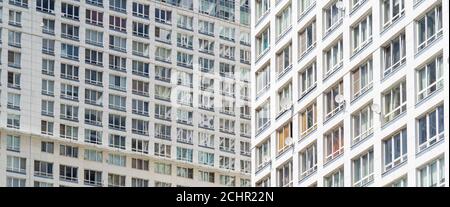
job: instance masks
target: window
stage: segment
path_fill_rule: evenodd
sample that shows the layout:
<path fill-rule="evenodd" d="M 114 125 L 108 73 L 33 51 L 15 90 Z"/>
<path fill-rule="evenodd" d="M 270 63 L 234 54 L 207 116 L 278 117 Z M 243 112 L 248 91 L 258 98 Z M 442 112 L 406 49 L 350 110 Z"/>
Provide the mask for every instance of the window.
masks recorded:
<path fill-rule="evenodd" d="M 406 103 L 407 99 L 406 94 L 406 81 L 403 81 L 393 87 L 383 94 L 383 102 L 384 106 L 383 109 L 383 113 L 384 123 L 387 123 L 393 120 L 397 117 L 406 112 L 407 108 Z"/>
<path fill-rule="evenodd" d="M 43 161 L 35 160 L 34 163 L 34 176 L 42 177 L 47 178 L 52 178 L 53 176 L 53 163 Z"/>
<path fill-rule="evenodd" d="M 213 130 L 214 128 L 214 116 L 212 116 L 204 114 L 200 114 L 200 119 L 199 126 L 200 128 L 204 128 Z"/>
<path fill-rule="evenodd" d="M 344 128 L 342 124 L 334 129 L 331 130 L 324 135 L 324 147 L 325 157 L 324 162 L 326 163 L 336 158 L 344 152 Z"/>
<path fill-rule="evenodd" d="M 270 102 L 268 101 L 260 107 L 261 108 L 256 109 L 256 122 L 257 133 L 259 133 L 270 125 Z"/>
<path fill-rule="evenodd" d="M 171 42 L 171 30 L 165 29 L 155 26 L 155 40 L 161 42 L 170 44 Z"/>
<path fill-rule="evenodd" d="M 77 101 L 79 97 L 79 88 L 80 87 L 67 84 L 62 83 L 61 86 L 61 97 L 67 99 Z"/>
<path fill-rule="evenodd" d="M 86 0 L 86 3 L 96 6 L 103 7 L 103 0 Z"/>
<path fill-rule="evenodd" d="M 250 26 L 250 13 L 249 9 L 250 5 L 250 1 L 248 0 L 241 0 L 240 3 L 240 16 L 239 14 L 240 20 L 240 24 L 248 26 Z"/>
<path fill-rule="evenodd" d="M 115 75 L 110 74 L 109 81 L 109 86 L 112 90 L 113 89 L 121 91 L 126 91 L 126 77 L 123 77 Z"/>
<path fill-rule="evenodd" d="M 313 22 L 309 23 L 305 28 L 300 31 L 298 38 L 298 53 L 299 59 L 301 58 L 314 48 L 316 44 L 316 22 L 314 19 Z"/>
<path fill-rule="evenodd" d="M 421 152 L 427 149 L 440 141 L 444 139 L 444 109 L 443 104 L 431 110 L 421 117 L 417 119 L 417 126 L 416 124 L 418 136 L 417 145 L 417 152 Z"/>
<path fill-rule="evenodd" d="M 170 63 L 171 61 L 171 49 L 164 48 L 160 47 L 156 47 L 155 54 L 155 59 L 161 61 Z"/>
<path fill-rule="evenodd" d="M 149 44 L 148 44 L 141 42 L 133 41 L 132 44 L 132 49 L 133 55 L 135 55 L 145 57 L 149 57 Z"/>
<path fill-rule="evenodd" d="M 333 86 L 324 94 L 325 114 L 325 121 L 329 120 L 330 119 L 339 112 L 344 109 L 345 102 L 341 102 L 341 103 L 336 102 L 336 97 L 339 96 L 343 96 L 343 81 L 341 80 L 340 79 L 339 83 L 334 86 Z"/>
<path fill-rule="evenodd" d="M 209 110 L 214 110 L 214 96 L 210 96 L 205 94 L 200 94 L 199 96 L 199 100 L 200 106 L 198 107 L 204 109 Z"/>
<path fill-rule="evenodd" d="M 219 53 L 221 58 L 229 59 L 230 60 L 234 60 L 235 58 L 235 47 L 223 44 L 220 44 Z"/>
<path fill-rule="evenodd" d="M 177 93 L 177 103 L 181 105 L 190 106 L 192 106 L 193 102 L 193 92 L 186 91 L 180 90 L 178 90 Z"/>
<path fill-rule="evenodd" d="M 243 137 L 250 138 L 251 134 L 250 131 L 250 123 L 245 123 L 241 122 L 240 125 L 240 136 Z"/>
<path fill-rule="evenodd" d="M 11 172 L 15 173 L 26 174 L 26 158 L 17 157 L 8 155 L 7 158 L 7 164 L 6 168 L 7 172 Z"/>
<path fill-rule="evenodd" d="M 54 101 L 44 100 L 42 100 L 41 107 L 41 114 L 44 115 L 49 116 L 53 116 L 54 114 Z"/>
<path fill-rule="evenodd" d="M 155 123 L 155 137 L 158 138 L 168 140 L 172 139 L 171 138 L 171 126 L 169 126 L 161 124 Z"/>
<path fill-rule="evenodd" d="M 125 0 L 109 0 L 109 8 L 112 10 L 120 12 L 126 12 L 126 5 L 127 1 Z"/>
<path fill-rule="evenodd" d="M 189 30 L 193 30 L 193 17 L 188 16 L 184 15 L 178 15 L 177 21 L 177 25 L 180 29 L 181 28 Z"/>
<path fill-rule="evenodd" d="M 233 120 L 226 119 L 220 118 L 219 121 L 219 130 L 222 132 L 230 134 L 234 134 L 235 132 L 235 121 Z"/>
<path fill-rule="evenodd" d="M 8 33 L 8 45 L 15 47 L 21 47 L 21 39 L 22 33 L 17 31 L 9 30 Z"/>
<path fill-rule="evenodd" d="M 182 109 L 177 109 L 177 122 L 180 123 L 190 125 L 192 125 L 193 117 L 193 112 L 191 111 L 186 110 Z"/>
<path fill-rule="evenodd" d="M 382 13 L 381 11 L 382 19 L 382 28 L 386 28 L 391 25 L 401 17 L 404 16 L 405 12 L 405 4 L 404 0 L 383 0 L 382 3 L 381 7 Z"/>
<path fill-rule="evenodd" d="M 103 27 L 103 14 L 105 13 L 93 10 L 86 9 L 86 23 L 94 25 L 101 27 Z"/>
<path fill-rule="evenodd" d="M 155 79 L 166 82 L 170 82 L 171 78 L 171 68 L 169 68 L 161 66 L 155 66 Z M 155 88 L 157 87 L 156 85 Z"/>
<path fill-rule="evenodd" d="M 120 175 L 109 173 L 108 174 L 108 187 L 125 187 L 125 184 L 126 176 Z"/>
<path fill-rule="evenodd" d="M 256 183 L 256 187 L 270 187 L 270 185 L 271 181 L 270 176 L 267 176 L 263 178 Z"/>
<path fill-rule="evenodd" d="M 21 53 L 12 51 L 8 51 L 8 66 L 16 68 L 20 68 L 21 66 Z"/>
<path fill-rule="evenodd" d="M 240 160 L 240 172 L 242 173 L 249 174 L 251 171 L 251 161 L 247 160 Z M 251 185 L 247 186 L 247 187 L 251 187 L 249 186 Z"/>
<path fill-rule="evenodd" d="M 126 52 L 127 43 L 127 39 L 123 37 L 111 35 L 109 35 L 109 47 L 110 49 L 115 50 L 121 52 Z"/>
<path fill-rule="evenodd" d="M 97 171 L 85 169 L 84 172 L 84 183 L 85 185 L 102 186 L 102 173 L 101 171 Z"/>
<path fill-rule="evenodd" d="M 14 114 L 7 114 L 7 127 L 10 128 L 16 129 L 20 129 L 20 115 Z"/>
<path fill-rule="evenodd" d="M 352 100 L 355 100 L 373 87 L 373 77 L 372 60 L 368 60 L 368 61 L 360 65 L 354 70 L 351 73 L 351 81 L 352 86 L 351 90 L 352 96 Z"/>
<path fill-rule="evenodd" d="M 17 178 L 13 177 L 8 177 L 10 176 L 6 177 L 6 186 L 9 187 L 25 187 L 26 179 Z"/>
<path fill-rule="evenodd" d="M 373 149 L 371 149 L 367 152 L 366 152 L 352 160 L 353 180 L 353 186 L 356 187 L 363 187 L 369 184 L 370 183 L 374 180 L 374 176 Z"/>
<path fill-rule="evenodd" d="M 234 153 L 235 151 L 235 139 L 233 138 L 224 137 L 220 137 L 219 144 L 219 149 L 222 151 Z"/>
<path fill-rule="evenodd" d="M 155 85 L 155 98 L 158 99 L 166 101 L 170 101 L 171 99 L 171 88 L 165 86 Z"/>
<path fill-rule="evenodd" d="M 316 63 L 315 62 L 308 66 L 299 73 L 299 90 L 300 92 L 299 97 L 300 99 L 304 97 L 305 96 L 316 87 L 317 81 Z"/>
<path fill-rule="evenodd" d="M 6 149 L 9 151 L 20 152 L 20 136 L 8 135 L 7 136 L 7 141 L 6 146 L 7 144 Z"/>
<path fill-rule="evenodd" d="M 210 153 L 199 151 L 198 154 L 198 160 L 199 164 L 207 165 L 210 166 L 214 166 L 214 153 Z M 222 166 L 223 165 L 219 166 L 222 167 Z M 222 156 L 221 157 L 222 159 Z"/>
<path fill-rule="evenodd" d="M 190 68 L 194 67 L 193 66 L 193 55 L 191 54 L 186 53 L 182 52 L 177 52 L 177 65 L 180 66 Z"/>
<path fill-rule="evenodd" d="M 289 142 L 292 142 L 292 132 L 293 134 L 292 127 L 292 122 L 289 122 L 279 129 L 277 131 L 277 154 L 279 155 L 284 152 L 289 148 L 292 146 Z"/>
<path fill-rule="evenodd" d="M 54 55 L 55 49 L 55 40 L 46 39 L 42 39 L 42 52 L 46 54 L 53 55 Z"/>
<path fill-rule="evenodd" d="M 155 165 L 154 169 L 155 173 L 160 174 L 167 175 L 171 175 L 172 173 L 172 166 L 171 164 L 161 163 L 156 162 Z"/>
<path fill-rule="evenodd" d="M 214 54 L 214 41 L 203 39 L 199 39 L 199 51 L 204 52 L 210 54 Z"/>
<path fill-rule="evenodd" d="M 78 167 L 76 167 L 65 165 L 59 165 L 59 170 L 60 180 L 65 181 L 74 182 L 78 182 Z"/>
<path fill-rule="evenodd" d="M 316 172 L 317 168 L 317 148 L 316 143 L 314 143 L 302 151 L 300 153 L 299 158 L 300 178 L 298 179 L 302 179 L 305 178 L 315 172 Z"/>
<path fill-rule="evenodd" d="M 126 18 L 122 18 L 117 16 L 114 16 L 110 15 L 109 18 L 109 27 L 112 31 L 113 30 L 126 33 L 126 27 L 127 29 L 126 21 L 127 23 Z"/>
<path fill-rule="evenodd" d="M 280 187 L 292 187 L 293 185 L 293 164 L 291 159 L 290 161 L 289 161 L 278 168 L 277 169 L 276 171 L 277 175 L 277 186 Z"/>
<path fill-rule="evenodd" d="M 85 149 L 84 152 L 84 159 L 87 160 L 102 163 L 103 161 L 103 155 L 101 151 L 99 151 L 91 149 Z"/>
<path fill-rule="evenodd" d="M 52 13 L 53 14 L 55 10 L 55 1 L 53 0 L 37 0 L 36 3 L 36 9 L 39 11 L 50 13 Z"/>
<path fill-rule="evenodd" d="M 109 97 L 109 108 L 118 110 L 122 111 L 125 111 L 126 109 L 126 97 L 115 95 L 110 94 Z"/>
<path fill-rule="evenodd" d="M 79 78 L 79 67 L 74 65 L 69 64 L 61 63 L 61 68 L 60 66 L 61 72 L 61 78 L 72 80 L 78 80 Z"/>
<path fill-rule="evenodd" d="M 68 24 L 62 23 L 61 26 L 61 37 L 75 40 L 79 40 L 79 26 L 76 26 Z"/>
<path fill-rule="evenodd" d="M 147 24 L 142 23 L 133 21 L 132 28 L 133 26 L 133 35 L 135 35 L 140 37 L 147 38 L 149 37 L 149 25 Z"/>
<path fill-rule="evenodd" d="M 79 7 L 77 6 L 65 3 L 61 3 L 61 9 L 62 17 L 68 18 L 79 21 Z"/>
<path fill-rule="evenodd" d="M 214 172 L 210 172 L 199 170 L 199 179 L 200 181 L 214 183 L 215 181 L 215 176 Z"/>
<path fill-rule="evenodd" d="M 149 181 L 145 179 L 136 178 L 132 178 L 131 181 L 131 187 L 148 187 L 149 185 Z"/>
<path fill-rule="evenodd" d="M 220 87 L 221 94 L 229 97 L 235 97 L 235 83 L 222 81 L 221 80 Z"/>
<path fill-rule="evenodd" d="M 97 126 L 102 126 L 102 118 L 103 112 L 101 111 L 91 109 L 87 109 L 86 107 L 85 112 L 85 123 Z"/>
<path fill-rule="evenodd" d="M 256 55 L 258 58 L 260 57 L 268 51 L 270 47 L 270 27 L 265 28 L 260 34 L 256 35 Z"/>
<path fill-rule="evenodd" d="M 156 156 L 168 158 L 171 158 L 171 145 L 165 144 L 155 143 L 154 146 L 154 155 Z"/>
<path fill-rule="evenodd" d="M 22 15 L 20 14 L 23 14 L 19 11 L 9 10 L 9 24 L 13 26 L 20 27 L 21 27 L 21 23 L 22 23 L 21 19 Z"/>
<path fill-rule="evenodd" d="M 235 73 L 235 66 L 230 64 L 224 63 L 221 62 L 219 66 L 220 71 L 220 75 L 223 77 L 226 77 L 234 79 Z"/>
<path fill-rule="evenodd" d="M 202 34 L 211 35 L 209 36 L 214 36 L 214 22 L 210 22 L 203 20 L 199 20 L 198 24 L 199 30 L 198 32 Z"/>
<path fill-rule="evenodd" d="M 79 47 L 77 46 L 72 45 L 64 43 L 61 43 L 61 57 L 70 59 L 74 60 L 78 60 L 79 56 Z"/>
<path fill-rule="evenodd" d="M 281 78 L 284 74 L 292 68 L 292 43 L 289 43 L 289 44 L 276 54 L 276 60 L 277 66 L 276 70 L 277 74 L 277 78 Z"/>
<path fill-rule="evenodd" d="M 132 72 L 133 74 L 142 76 L 147 77 L 149 76 L 149 63 L 146 63 L 141 61 L 133 60 L 132 63 Z M 122 63 L 125 64 L 125 62 Z"/>
<path fill-rule="evenodd" d="M 110 134 L 109 137 L 109 145 L 107 146 L 114 148 L 121 149 L 125 149 L 126 138 L 127 137 L 118 135 L 112 134 Z"/>
<path fill-rule="evenodd" d="M 150 6 L 148 5 L 136 2 L 133 2 L 132 7 L 132 14 L 135 16 L 140 17 L 145 19 L 149 19 L 149 14 Z"/>
<path fill-rule="evenodd" d="M 205 132 L 199 132 L 198 136 L 199 142 L 198 140 L 198 145 L 204 147 L 210 148 L 214 148 L 214 134 L 210 134 Z"/>
<path fill-rule="evenodd" d="M 340 169 L 336 171 L 325 177 L 324 178 L 324 187 L 344 187 L 344 175 L 343 168 L 340 168 Z"/>
<path fill-rule="evenodd" d="M 355 25 L 351 27 L 352 40 L 352 54 L 355 54 L 360 51 L 367 45 L 372 41 L 372 14 L 369 14 L 368 16 L 363 19 Z"/>
<path fill-rule="evenodd" d="M 219 167 L 223 169 L 231 170 L 235 170 L 235 159 L 233 158 L 228 157 L 224 156 L 219 156 Z"/>
<path fill-rule="evenodd" d="M 55 61 L 54 60 L 46 59 L 42 59 L 42 74 L 51 75 L 49 76 L 54 76 Z"/>
<path fill-rule="evenodd" d="M 233 115 L 234 117 L 235 111 L 234 111 L 236 104 L 235 106 L 235 102 L 230 100 L 224 99 L 222 99 L 222 108 L 220 112 L 224 114 L 231 115 Z"/>
<path fill-rule="evenodd" d="M 166 105 L 160 104 L 155 104 L 155 118 L 163 119 L 168 120 L 172 119 L 171 118 L 171 107 Z"/>
<path fill-rule="evenodd" d="M 344 13 L 344 12 L 337 7 L 338 2 L 342 2 L 343 1 L 339 0 L 333 3 L 324 10 L 324 22 L 325 30 L 324 34 L 327 34 L 334 30 L 342 21 L 345 14 Z"/>
<path fill-rule="evenodd" d="M 103 53 L 98 51 L 87 49 L 85 49 L 85 61 L 86 63 L 95 65 L 102 66 L 103 64 Z"/>
<path fill-rule="evenodd" d="M 95 144 L 102 145 L 102 131 L 98 131 L 90 129 L 85 129 L 85 141 L 86 143 L 90 143 Z"/>
<path fill-rule="evenodd" d="M 109 68 L 111 69 L 125 72 L 126 70 L 126 58 L 120 56 L 116 56 L 111 54 L 109 56 Z"/>
<path fill-rule="evenodd" d="M 71 126 L 63 124 L 60 124 L 60 137 L 62 138 L 74 140 L 78 140 L 78 127 Z"/>
<path fill-rule="evenodd" d="M 159 8 L 155 8 L 155 20 L 158 22 L 167 24 L 171 24 L 172 14 L 172 12 L 168 10 L 164 10 Z"/>
<path fill-rule="evenodd" d="M 133 138 L 131 148 L 133 152 L 137 152 L 145 154 L 148 154 L 149 150 L 149 141 L 142 140 Z"/>
<path fill-rule="evenodd" d="M 132 102 L 132 112 L 135 114 L 146 116 L 148 116 L 149 112 L 149 102 L 141 100 L 133 99 Z"/>
<path fill-rule="evenodd" d="M 7 96 L 8 96 L 8 100 L 7 104 L 8 108 L 16 110 L 19 110 L 20 112 L 20 94 L 12 93 L 8 93 Z"/>
<path fill-rule="evenodd" d="M 306 109 L 300 113 L 300 134 L 301 138 L 307 137 L 306 136 L 317 128 L 317 110 L 316 103 L 314 103 L 306 107 Z"/>
<path fill-rule="evenodd" d="M 437 39 L 443 35 L 442 14 L 442 5 L 438 5 L 432 9 L 427 12 L 421 19 L 416 20 L 417 48 L 417 52 L 422 50 L 425 48 Z"/>
<path fill-rule="evenodd" d="M 444 165 L 445 165 L 443 156 L 433 161 L 418 169 L 417 172 L 418 181 L 417 182 L 419 187 L 441 187 L 445 186 L 445 169 Z"/>
<path fill-rule="evenodd" d="M 383 171 L 386 172 L 403 163 L 407 160 L 407 132 L 406 128 L 405 128 L 400 131 L 394 134 L 393 136 L 389 136 L 387 139 L 383 140 L 383 162 L 384 166 Z"/>
<path fill-rule="evenodd" d="M 117 115 L 113 114 L 109 114 L 109 127 L 112 129 L 118 130 L 125 131 L 126 127 L 126 117 L 124 116 Z"/>
<path fill-rule="evenodd" d="M 234 187 L 235 185 L 235 181 L 236 177 L 235 176 L 225 175 L 220 175 L 220 184 L 223 185 L 230 187 Z"/>
<path fill-rule="evenodd" d="M 417 101 L 419 102 L 429 97 L 444 87 L 443 72 L 443 56 L 438 56 L 416 71 L 417 77 L 418 88 L 417 89 Z"/>
<path fill-rule="evenodd" d="M 42 22 L 43 23 L 42 32 L 47 34 L 54 35 L 55 31 L 55 20 L 45 19 L 43 19 Z M 1 14 L 1 7 L 0 9 L 0 16 Z M 0 21 L 1 23 L 1 18 Z"/>
<path fill-rule="evenodd" d="M 179 147 L 177 147 L 177 160 L 185 161 L 186 162 L 191 162 L 192 164 L 193 160 L 193 150 L 191 149 Z"/>
<path fill-rule="evenodd" d="M 334 43 L 334 45 L 324 51 L 324 77 L 326 78 L 330 76 L 342 66 L 343 62 L 343 40 L 341 39 Z"/>
<path fill-rule="evenodd" d="M 107 160 L 109 164 L 117 166 L 124 167 L 126 166 L 126 156 L 124 155 L 113 154 L 109 154 L 108 159 L 109 160 Z"/>
<path fill-rule="evenodd" d="M 41 134 L 52 135 L 53 135 L 54 125 L 54 123 L 52 122 L 47 121 L 43 120 L 41 120 Z"/>
<path fill-rule="evenodd" d="M 302 16 L 313 7 L 316 3 L 316 1 L 314 0 L 299 0 L 298 5 L 299 11 L 298 15 L 299 13 L 299 19 Z"/>
<path fill-rule="evenodd" d="M 78 155 L 79 149 L 80 148 L 71 146 L 65 145 L 60 145 L 60 154 L 61 156 L 65 156 L 74 158 L 78 158 Z"/>
<path fill-rule="evenodd" d="M 386 46 L 382 47 L 382 62 L 384 69 L 383 73 L 383 77 L 387 77 L 390 74 L 394 72 L 406 63 L 406 46 L 405 33 L 403 33 L 393 39 L 389 42 L 388 42 Z"/>
<path fill-rule="evenodd" d="M 291 5 L 290 5 L 285 8 L 278 14 L 276 16 L 276 35 L 278 39 L 282 37 L 288 30 L 291 26 L 291 20 L 292 12 Z"/>
<path fill-rule="evenodd" d="M 54 150 L 54 143 L 52 142 L 48 142 L 42 141 L 41 144 L 41 152 L 43 152 L 53 154 Z"/>
<path fill-rule="evenodd" d="M 352 115 L 352 123 L 353 129 L 352 144 L 354 145 L 368 137 L 373 133 L 373 112 L 371 108 L 371 106 L 365 106 L 365 107 L 353 114 Z"/>
<path fill-rule="evenodd" d="M 257 96 L 259 96 L 269 89 L 270 85 L 270 65 L 268 65 L 256 72 L 256 90 Z"/>
<path fill-rule="evenodd" d="M 149 169 L 149 160 L 138 159 L 136 158 L 132 158 L 132 167 L 133 169 L 142 170 L 148 171 Z"/>
<path fill-rule="evenodd" d="M 85 69 L 85 79 L 86 83 L 96 85 L 101 86 L 103 82 L 102 81 L 102 75 L 103 73 L 98 71 L 87 69 Z"/>
<path fill-rule="evenodd" d="M 149 83 L 147 82 L 136 80 L 132 80 L 132 93 L 138 95 L 145 96 L 149 96 Z"/>
<path fill-rule="evenodd" d="M 270 6 L 270 0 L 256 0 L 256 5 L 255 9 L 256 9 L 255 15 L 256 13 L 256 22 L 257 22 L 264 16 L 269 12 Z"/>
<path fill-rule="evenodd" d="M 149 122 L 147 121 L 136 119 L 132 119 L 132 133 L 142 135 L 149 135 Z"/>
<path fill-rule="evenodd" d="M 178 177 L 182 177 L 190 179 L 193 179 L 193 168 L 177 167 L 177 175 Z"/>

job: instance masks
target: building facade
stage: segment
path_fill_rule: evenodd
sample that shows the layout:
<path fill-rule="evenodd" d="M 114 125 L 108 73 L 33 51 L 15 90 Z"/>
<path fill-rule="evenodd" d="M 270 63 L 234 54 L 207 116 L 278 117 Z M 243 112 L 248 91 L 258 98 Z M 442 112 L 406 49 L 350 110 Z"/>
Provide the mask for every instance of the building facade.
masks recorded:
<path fill-rule="evenodd" d="M 0 186 L 250 186 L 250 89 L 250 26 L 249 1 L 216 0 L 0 0 Z"/>
<path fill-rule="evenodd" d="M 419 0 L 415 1 L 399 0 L 256 0 L 252 5 L 251 13 L 252 41 L 252 79 L 254 87 L 252 93 L 252 186 L 449 186 L 449 15 L 449 2 L 438 0 Z"/>

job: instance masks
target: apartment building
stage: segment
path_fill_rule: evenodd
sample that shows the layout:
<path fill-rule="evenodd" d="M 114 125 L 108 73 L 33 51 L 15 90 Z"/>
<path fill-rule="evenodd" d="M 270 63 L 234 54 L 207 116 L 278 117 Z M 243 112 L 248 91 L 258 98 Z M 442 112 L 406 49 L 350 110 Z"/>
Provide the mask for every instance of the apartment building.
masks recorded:
<path fill-rule="evenodd" d="M 0 186 L 56 186 L 134 186 L 138 187 L 199 186 L 250 186 L 250 85 L 250 1 L 218 0 L 0 0 Z"/>
<path fill-rule="evenodd" d="M 407 186 L 449 186 L 449 2 L 440 0 L 323 0 L 255 0 L 251 10 L 252 46 L 252 96 L 252 186 L 316 186 L 320 187 Z"/>

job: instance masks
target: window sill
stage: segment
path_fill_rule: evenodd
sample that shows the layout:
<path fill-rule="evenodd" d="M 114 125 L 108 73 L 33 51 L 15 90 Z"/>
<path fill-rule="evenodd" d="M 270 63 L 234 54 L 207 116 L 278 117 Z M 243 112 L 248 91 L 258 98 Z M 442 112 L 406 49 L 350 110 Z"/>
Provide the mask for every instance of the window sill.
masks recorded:
<path fill-rule="evenodd" d="M 316 5 L 316 1 L 313 2 L 313 3 L 300 14 L 299 15 L 297 22 L 299 22 L 307 15 L 313 10 L 313 7 L 314 9 Z"/>
<path fill-rule="evenodd" d="M 415 108 L 419 107 L 421 105 L 431 99 L 442 91 L 443 91 L 444 87 L 443 86 L 441 87 L 430 94 L 426 97 L 422 99 L 415 104 Z"/>

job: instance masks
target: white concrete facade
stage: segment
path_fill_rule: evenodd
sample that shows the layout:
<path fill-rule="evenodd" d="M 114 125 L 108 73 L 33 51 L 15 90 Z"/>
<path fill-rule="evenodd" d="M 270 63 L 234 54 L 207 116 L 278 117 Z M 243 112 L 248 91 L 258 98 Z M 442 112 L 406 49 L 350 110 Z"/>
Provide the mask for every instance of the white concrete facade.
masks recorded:
<path fill-rule="evenodd" d="M 252 81 L 255 86 L 252 91 L 252 186 L 410 186 L 449 186 L 449 40 L 449 2 L 440 0 L 420 1 L 390 1 L 391 21 L 383 21 L 383 0 L 344 0 L 332 11 L 343 15 L 342 20 L 336 15 L 335 24 L 328 30 L 327 23 L 326 9 L 337 2 L 336 0 L 317 1 L 299 0 L 258 0 L 251 6 L 252 28 Z M 419 98 L 419 70 L 438 57 L 443 57 L 440 66 L 441 74 L 438 78 L 440 86 Z M 434 136 L 426 132 L 431 142 L 419 147 L 419 129 L 419 119 L 439 106 L 443 107 L 439 120 L 440 124 L 432 124 L 432 128 L 423 131 L 433 131 L 438 128 L 438 133 Z M 401 55 L 397 69 L 390 71 L 385 58 L 387 45 L 404 32 L 405 53 Z M 398 92 L 406 95 L 406 100 L 402 97 L 401 109 L 385 121 L 384 116 L 389 114 L 385 93 L 404 82 L 405 92 Z M 355 92 L 363 91 L 361 85 L 355 86 L 354 72 L 371 59 L 372 69 L 372 85 L 368 84 L 365 91 L 355 98 Z M 431 20 L 429 28 L 438 28 L 434 32 L 430 29 L 430 35 L 423 47 L 419 47 L 419 22 L 427 13 L 430 17 L 438 13 L 442 13 L 434 17 L 443 18 L 434 25 Z M 335 69 L 327 68 L 325 52 L 339 40 L 343 41 L 342 61 Z M 342 81 L 339 92 L 342 105 L 327 117 L 326 93 Z M 326 152 L 326 134 L 341 127 L 343 145 L 331 155 Z M 404 130 L 406 137 L 406 146 L 400 150 L 401 156 L 387 149 L 387 140 Z M 300 48 L 299 35 L 315 20 L 314 41 L 303 54 Z M 371 27 L 371 33 L 363 29 L 368 38 L 361 38 L 359 50 L 351 51 L 356 46 L 353 29 L 360 22 L 367 19 L 371 13 L 371 19 L 363 28 Z M 316 65 L 316 81 L 303 93 L 301 84 L 309 85 L 300 76 L 314 61 Z M 311 114 L 312 126 L 303 131 L 301 115 L 313 102 L 318 107 Z M 282 62 L 283 66 L 277 61 L 277 56 L 288 44 L 292 44 L 289 63 Z M 291 84 L 291 91 L 287 93 L 288 105 L 281 107 L 278 92 L 285 86 Z M 358 111 L 366 107 L 369 121 L 357 126 L 366 115 L 361 115 L 359 119 L 353 119 Z M 283 24 L 275 20 L 291 7 L 290 20 Z M 267 82 L 260 74 L 269 64 L 269 77 Z M 258 110 L 270 102 L 268 116 Z M 258 41 L 264 38 L 266 28 L 270 28 L 268 42 Z M 337 171 L 335 182 L 328 182 L 327 178 Z M 393 158 L 398 160 L 391 162 L 386 157 L 387 152 L 392 152 Z M 355 136 L 363 128 L 368 129 L 365 136 Z M 423 170 L 428 165 L 432 176 L 427 176 Z M 403 3 L 404 11 L 391 9 Z M 311 154 L 304 152 L 312 146 L 316 146 Z M 302 155 L 313 161 L 303 163 Z M 372 150 L 371 158 L 363 157 Z M 339 105 L 333 97 L 332 105 Z M 303 11 L 300 5 L 309 5 Z M 288 129 L 281 134 L 276 133 L 283 129 Z M 277 73 L 277 67 L 285 68 Z M 283 128 L 288 123 L 292 123 L 289 127 Z M 291 136 L 290 141 L 283 141 Z M 364 161 L 358 163 L 357 158 Z M 305 126 L 310 124 L 308 120 Z"/>
<path fill-rule="evenodd" d="M 242 16 L 249 11 L 248 1 L 212 1 L 190 0 L 177 1 L 137 0 L 0 0 L 0 182 L 1 186 L 250 186 L 250 112 L 241 111 L 240 106 L 249 106 L 248 95 L 250 61 L 239 53 L 250 52 L 250 32 L 248 16 Z M 198 58 L 214 60 L 210 72 L 202 72 Z M 172 50 L 165 61 L 156 59 L 157 47 Z M 43 80 L 54 81 L 53 93 L 44 94 Z M 200 51 L 200 39 L 215 43 L 208 51 Z M 52 113 L 43 114 L 43 100 L 52 101 Z M 43 134 L 44 120 L 53 124 L 51 133 Z M 100 72 L 101 79 L 88 79 L 88 70 Z M 52 153 L 43 152 L 42 145 L 44 141 L 52 143 Z M 211 88 L 202 88 L 202 76 L 211 79 Z M 200 94 L 212 98 L 213 105 L 201 103 Z M 63 83 L 79 89 L 62 94 Z M 63 53 L 71 50 L 72 46 L 77 47 L 74 57 L 64 57 Z M 172 107 L 169 113 L 156 112 L 157 103 L 161 107 Z M 222 99 L 235 104 L 226 111 L 222 106 Z M 215 29 L 201 27 L 199 21 L 208 21 Z M 214 136 L 213 140 L 200 141 L 200 133 L 206 133 L 205 137 Z M 43 66 L 44 59 L 53 61 L 51 70 Z M 97 131 L 99 136 L 86 136 L 86 129 Z M 235 68 L 228 71 L 219 69 L 222 63 Z M 156 89 L 156 85 L 171 88 L 169 93 Z M 221 89 L 222 82 L 231 84 L 234 89 Z M 77 135 L 69 136 L 69 127 L 76 127 Z M 11 123 L 14 114 L 19 116 L 18 125 Z M 95 91 L 102 95 L 89 97 L 88 90 Z M 53 42 L 51 48 L 43 48 L 46 40 Z M 172 70 L 157 73 L 156 66 Z M 111 95 L 124 97 L 125 105 L 120 104 L 121 98 L 114 99 Z M 98 32 L 88 40 L 88 30 Z M 67 64 L 67 73 L 63 74 L 61 64 Z M 171 30 L 170 36 L 166 36 L 162 29 Z M 69 67 L 78 67 L 77 72 L 69 71 Z M 17 32 L 21 34 L 16 42 L 13 38 Z M 54 28 L 48 26 L 47 20 L 53 21 Z M 156 124 L 161 124 L 166 127 L 156 130 Z M 14 74 L 21 74 L 17 84 Z M 68 112 L 64 116 L 62 107 L 66 107 Z M 199 152 L 210 153 L 201 158 Z M 157 32 L 163 40 L 156 40 Z M 87 150 L 94 150 L 91 155 L 87 155 Z M 64 177 L 62 168 L 69 172 Z M 140 24 L 135 31 L 133 23 Z M 15 63 L 15 54 L 21 54 Z M 157 157 L 156 143 L 160 145 Z M 94 110 L 88 117 L 87 110 Z M 177 109 L 186 110 L 177 114 Z M 13 19 L 19 13 L 20 19 Z M 184 14 L 187 19 L 179 19 Z M 63 48 L 62 44 L 68 44 L 67 48 Z M 113 54 L 118 59 L 111 59 Z M 161 97 L 156 97 L 156 90 Z"/>

